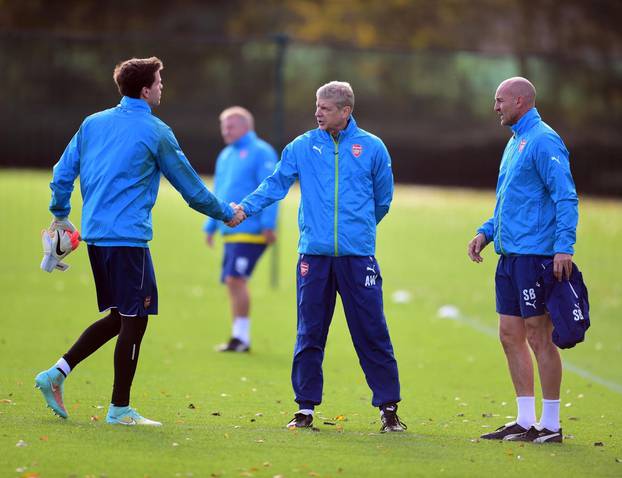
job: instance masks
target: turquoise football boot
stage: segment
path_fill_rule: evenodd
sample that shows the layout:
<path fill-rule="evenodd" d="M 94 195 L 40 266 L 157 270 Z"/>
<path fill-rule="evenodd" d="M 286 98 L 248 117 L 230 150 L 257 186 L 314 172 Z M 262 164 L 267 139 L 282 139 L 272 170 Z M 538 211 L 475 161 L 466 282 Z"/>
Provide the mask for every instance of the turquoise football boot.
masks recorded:
<path fill-rule="evenodd" d="M 65 377 L 61 371 L 55 367 L 49 369 L 38 374 L 35 378 L 35 387 L 41 391 L 48 407 L 52 409 L 55 414 L 64 419 L 69 418 L 63 402 L 63 388 Z"/>
<path fill-rule="evenodd" d="M 106 422 L 110 424 L 116 424 L 128 426 L 140 425 L 147 426 L 162 426 L 162 423 L 148 419 L 142 416 L 135 410 L 129 406 L 122 407 L 118 407 L 111 404 L 106 417 Z"/>

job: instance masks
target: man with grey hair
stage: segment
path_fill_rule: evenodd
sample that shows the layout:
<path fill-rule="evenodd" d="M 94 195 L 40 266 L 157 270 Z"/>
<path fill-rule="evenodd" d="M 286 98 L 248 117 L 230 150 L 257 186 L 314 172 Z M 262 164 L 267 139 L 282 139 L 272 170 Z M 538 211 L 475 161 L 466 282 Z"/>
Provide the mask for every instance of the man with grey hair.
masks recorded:
<path fill-rule="evenodd" d="M 493 216 L 477 230 L 477 234 L 468 244 L 468 256 L 476 263 L 482 262 L 481 251 L 489 243 L 494 241 L 495 250 L 500 256 L 495 277 L 496 293 L 496 308 L 500 317 L 499 334 L 516 394 L 518 412 L 516 421 L 507 424 L 481 438 L 542 443 L 563 441 L 560 423 L 560 390 L 562 371 L 560 355 L 552 339 L 553 326 L 545 305 L 545 290 L 542 278 L 544 270 L 551 267 L 556 281 L 569 280 L 574 267 L 572 262 L 578 217 L 578 200 L 570 169 L 569 154 L 560 136 L 543 121 L 535 107 L 536 90 L 526 78 L 514 77 L 501 82 L 495 94 L 494 110 L 499 115 L 501 124 L 510 127 L 513 133 L 503 153 L 496 192 L 497 200 Z M 543 395 L 541 420 L 536 424 L 533 365 L 529 348 L 535 354 Z"/>
<path fill-rule="evenodd" d="M 322 364 L 327 336 L 336 301 L 336 293 L 340 295 L 351 336 L 368 384 L 373 393 L 372 405 L 380 408 L 382 432 L 401 432 L 406 428 L 397 415 L 397 403 L 401 400 L 398 371 L 383 310 L 381 273 L 375 257 L 376 226 L 388 212 L 393 192 L 393 179 L 389 153 L 379 138 L 359 128 L 353 116 L 354 94 L 349 83 L 333 81 L 317 89 L 315 118 L 319 127 L 298 137 L 285 148 L 274 172 L 237 206 L 236 215 L 238 220 L 253 216 L 285 196 L 296 179 L 300 180 L 301 200 L 299 211 L 299 258 L 297 268 L 297 300 L 298 314 L 297 337 L 293 361 L 292 382 L 299 409 L 287 426 L 291 428 L 312 427 L 314 407 L 321 403 L 323 383 Z"/>

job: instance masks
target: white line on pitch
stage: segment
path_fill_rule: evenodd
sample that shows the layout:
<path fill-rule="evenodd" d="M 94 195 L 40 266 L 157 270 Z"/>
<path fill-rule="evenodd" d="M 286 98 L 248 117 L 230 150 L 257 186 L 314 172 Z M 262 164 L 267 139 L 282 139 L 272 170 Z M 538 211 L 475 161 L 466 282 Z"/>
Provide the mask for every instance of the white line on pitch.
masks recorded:
<path fill-rule="evenodd" d="M 622 385 L 612 381 L 605 379 L 564 360 L 563 363 L 564 368 L 580 376 L 585 379 L 589 380 L 603 386 L 608 389 L 617 393 L 622 394 Z M 491 337 L 498 338 L 498 333 L 497 329 L 483 324 L 470 318 L 458 314 L 455 316 L 445 317 L 452 320 L 456 320 L 467 325 L 480 332 Z"/>

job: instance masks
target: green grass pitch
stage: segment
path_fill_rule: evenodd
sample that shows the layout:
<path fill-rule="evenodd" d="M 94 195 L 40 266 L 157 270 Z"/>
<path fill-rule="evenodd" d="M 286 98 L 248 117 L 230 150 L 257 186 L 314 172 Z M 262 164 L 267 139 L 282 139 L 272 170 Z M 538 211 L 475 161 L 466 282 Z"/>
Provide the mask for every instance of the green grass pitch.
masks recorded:
<path fill-rule="evenodd" d="M 227 338 L 230 328 L 227 292 L 218 282 L 222 243 L 213 251 L 206 247 L 202 232 L 203 217 L 189 208 L 165 180 L 153 212 L 154 238 L 151 245 L 159 285 L 160 315 L 150 319 L 133 388 L 132 403 L 143 415 L 164 422 L 160 429 L 112 427 L 103 423 L 111 392 L 113 342 L 78 366 L 66 382 L 64 399 L 71 417 L 66 421 L 53 416 L 32 384 L 36 373 L 52 364 L 99 315 L 85 246 L 69 257 L 70 271 L 49 275 L 38 269 L 41 256 L 40 231 L 49 224 L 49 172 L 0 171 L 1 264 L 0 271 L 0 477 L 273 477 L 560 476 L 565 477 L 622 476 L 622 274 L 622 202 L 582 199 L 576 258 L 590 290 L 592 325 L 585 343 L 562 353 L 566 368 L 562 388 L 562 425 L 567 438 L 563 445 L 510 444 L 477 440 L 478 435 L 511 420 L 517 410 L 504 357 L 495 334 L 493 275 L 497 257 L 487 248 L 483 265 L 471 264 L 466 255 L 466 245 L 476 229 L 492 212 L 494 197 L 488 192 L 398 186 L 391 212 L 379 227 L 377 253 L 384 280 L 385 311 L 396 353 L 402 384 L 400 415 L 409 427 L 405 434 L 379 435 L 379 420 L 352 345 L 339 303 L 326 349 L 324 401 L 315 414 L 318 431 L 288 431 L 284 426 L 296 409 L 290 383 L 290 367 L 295 335 L 295 279 L 298 191 L 294 189 L 282 204 L 278 245 L 280 284 L 276 290 L 269 287 L 270 255 L 263 257 L 252 280 L 253 352 L 248 355 L 224 355 L 213 352 L 213 346 Z M 438 318 L 437 310 L 447 303 L 458 307 L 462 315 L 456 320 Z M 407 291 L 412 299 L 405 304 L 391 300 L 395 291 Z M 75 187 L 73 222 L 79 223 L 79 193 Z"/>

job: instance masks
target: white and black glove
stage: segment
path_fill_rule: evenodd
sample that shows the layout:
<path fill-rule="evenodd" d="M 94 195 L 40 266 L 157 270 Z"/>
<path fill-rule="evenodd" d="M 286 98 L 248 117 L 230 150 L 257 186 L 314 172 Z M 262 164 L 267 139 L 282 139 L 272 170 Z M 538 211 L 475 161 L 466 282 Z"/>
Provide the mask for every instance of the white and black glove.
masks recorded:
<path fill-rule="evenodd" d="M 75 232 L 76 230 L 75 226 L 69 221 L 68 217 L 64 217 L 60 218 L 55 216 L 50 225 L 49 230 L 51 231 L 62 230 L 66 231 Z"/>
<path fill-rule="evenodd" d="M 58 228 L 54 229 L 50 228 L 51 229 L 43 230 L 41 234 L 44 254 L 40 267 L 43 270 L 50 273 L 54 270 L 66 271 L 69 267 L 69 265 L 61 261 L 66 257 L 74 250 L 78 247 L 81 239 L 79 232 L 76 230 L 71 231 Z"/>

